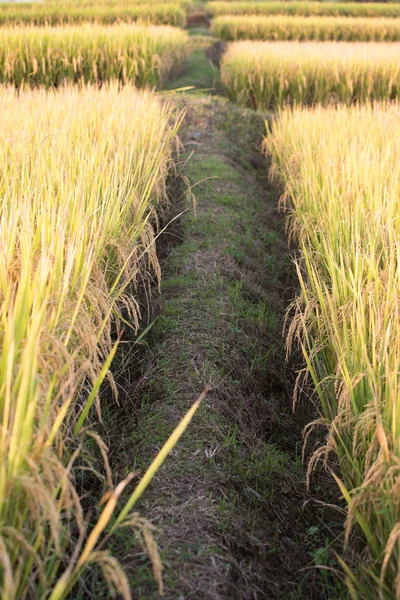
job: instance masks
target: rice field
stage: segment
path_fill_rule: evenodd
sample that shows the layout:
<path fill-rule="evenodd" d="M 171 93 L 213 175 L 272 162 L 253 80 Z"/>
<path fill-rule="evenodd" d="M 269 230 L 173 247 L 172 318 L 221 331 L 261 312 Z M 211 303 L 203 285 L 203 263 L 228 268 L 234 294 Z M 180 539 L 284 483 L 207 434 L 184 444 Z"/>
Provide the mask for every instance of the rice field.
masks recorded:
<path fill-rule="evenodd" d="M 230 44 L 221 64 L 221 79 L 231 100 L 243 106 L 250 106 L 256 109 L 274 109 L 286 104 L 345 103 L 353 103 L 368 100 L 390 100 L 398 97 L 400 89 L 400 44 L 370 43 L 356 42 L 352 43 L 340 42 L 261 42 L 241 41 Z"/>
<path fill-rule="evenodd" d="M 153 87 L 165 81 L 172 69 L 187 56 L 188 40 L 187 33 L 180 29 L 167 26 L 141 26 L 123 24 L 113 26 L 91 25 L 87 24 L 79 26 L 47 27 L 34 27 L 28 26 L 0 28 L 0 83 L 11 84 L 16 87 L 25 85 L 55 87 L 66 81 L 77 83 L 99 83 L 115 79 L 124 84 L 129 82 L 139 87 L 149 86 Z"/>
<path fill-rule="evenodd" d="M 0 132 L 0 187 L 1 191 L 0 240 L 3 257 L 0 274 L 1 316 L 1 380 L 0 541 L 3 571 L 2 598 L 65 598 L 73 583 L 91 561 L 106 561 L 107 557 L 97 552 L 97 540 L 112 514 L 117 495 L 112 497 L 96 527 L 89 533 L 71 469 L 77 460 L 90 462 L 82 447 L 86 423 L 95 404 L 100 415 L 98 391 L 117 347 L 111 335 L 111 325 L 118 332 L 122 319 L 136 329 L 139 315 L 132 289 L 145 271 L 160 272 L 153 243 L 152 213 L 166 200 L 165 178 L 172 164 L 171 153 L 181 118 L 170 103 L 161 101 L 152 94 L 113 83 L 102 87 L 65 87 L 55 92 L 22 90 L 17 97 L 13 88 L 0 88 L 0 110 L 2 117 Z M 108 468 L 102 478 L 105 488 L 113 489 Z M 114 563 L 117 587 L 124 588 L 124 580 Z M 106 447 L 94 433 L 92 438 L 105 453 Z M 71 547 L 71 533 L 76 533 L 77 547 Z"/>
<path fill-rule="evenodd" d="M 207 140 L 215 149 L 193 165 L 201 185 L 216 166 L 226 200 L 216 185 L 214 209 L 223 212 L 232 188 L 242 195 L 242 166 L 253 167 L 248 148 L 259 122 L 258 139 L 262 136 L 263 115 L 197 97 L 200 90 L 222 93 L 239 106 L 273 114 L 262 146 L 270 164 L 270 180 L 285 190 L 280 203 L 287 212 L 289 238 L 296 241 L 299 294 L 289 308 L 288 354 L 299 345 L 306 365 L 297 380 L 294 403 L 305 390 L 318 408 L 318 418 L 305 428 L 305 448 L 315 428 L 325 431 L 310 460 L 307 479 L 320 462 L 330 471 L 335 455 L 334 477 L 347 504 L 346 543 L 363 538 L 361 559 L 326 561 L 326 571 L 340 564 L 351 600 L 400 600 L 399 466 L 400 462 L 400 215 L 400 2 L 265 0 L 212 0 L 198 7 L 187 0 L 87 0 L 50 2 L 0 4 L 0 283 L 0 596 L 6 600 L 61 600 L 87 594 L 85 578 L 99 567 L 109 587 L 109 596 L 131 600 L 132 582 L 110 550 L 109 538 L 122 526 L 140 538 L 151 559 L 156 583 L 162 593 L 161 563 L 150 524 L 131 510 L 194 414 L 208 385 L 133 491 L 125 489 L 139 472 L 127 473 L 117 482 L 108 461 L 107 426 L 103 427 L 104 389 L 108 398 L 107 415 L 119 393 L 110 368 L 117 363 L 125 329 L 137 336 L 142 318 L 138 292 L 160 282 L 161 272 L 155 243 L 161 214 L 168 202 L 167 176 L 176 171 L 184 104 L 189 106 L 189 153 Z M 249 140 L 233 142 L 231 127 L 239 114 L 250 127 Z M 246 264 L 236 245 L 226 250 L 228 269 L 244 269 Z M 218 66 L 209 64 L 215 38 L 229 42 Z M 243 235 L 245 244 L 279 245 L 274 228 L 262 240 Z M 266 356 L 251 355 L 251 375 L 256 390 L 258 371 Z M 267 329 L 265 301 L 251 326 Z M 196 250 L 193 264 L 182 255 L 182 274 L 201 263 Z M 196 327 L 200 317 L 184 304 L 185 318 Z M 258 189 L 258 175 L 249 175 L 249 194 Z M 220 135 L 229 150 L 216 160 Z M 194 104 L 176 92 L 196 91 Z M 96 493 L 86 487 L 86 472 L 95 482 Z M 198 31 L 185 31 L 187 13 Z M 228 228 L 240 226 L 227 220 L 226 237 L 237 235 Z M 182 277 L 174 275 L 173 284 L 179 291 Z M 163 441 L 155 434 L 151 444 L 157 448 Z M 318 597 L 328 597 L 332 590 L 327 586 Z M 212 38 L 202 35 L 211 22 Z M 188 180 L 182 167 L 184 185 L 199 183 Z M 196 86 L 187 75 L 196 71 Z M 102 423 L 102 436 L 93 424 Z M 199 186 L 205 198 L 208 188 Z"/>
<path fill-rule="evenodd" d="M 144 3 L 140 3 L 123 0 L 119 0 L 109 3 L 104 2 L 97 4 L 90 2 L 55 2 L 44 2 L 27 4 L 23 3 L 5 4 L 0 3 L 0 26 L 4 26 L 25 24 L 38 26 L 45 25 L 53 26 L 65 24 L 69 25 L 89 22 L 103 24 L 108 24 L 139 21 L 157 25 L 165 25 L 182 26 L 185 21 L 185 5 L 178 2 Z"/>
<path fill-rule="evenodd" d="M 400 17 L 400 4 L 394 3 L 356 2 L 337 2 L 299 1 L 295 0 L 287 1 L 283 0 L 279 1 L 249 2 L 242 2 L 222 1 L 216 0 L 206 5 L 207 13 L 211 16 L 228 15 L 275 15 L 320 16 L 343 16 L 372 17 Z"/>
<path fill-rule="evenodd" d="M 331 17 L 271 16 L 266 17 L 260 16 L 239 16 L 227 15 L 213 18 L 211 30 L 212 35 L 224 41 L 250 40 L 271 41 L 279 40 L 296 41 L 362 41 L 393 42 L 400 41 L 400 19 L 390 18 Z"/>
<path fill-rule="evenodd" d="M 376 104 L 352 107 L 302 108 L 282 110 L 265 142 L 265 151 L 272 156 L 271 175 L 285 185 L 285 205 L 290 214 L 291 232 L 302 250 L 296 267 L 302 291 L 295 304 L 296 312 L 289 335 L 289 346 L 297 342 L 301 345 L 307 366 L 307 376 L 312 380 L 321 411 L 321 418 L 307 427 L 308 435 L 315 426 L 328 430 L 327 442 L 314 453 L 309 469 L 333 452 L 338 455 L 343 481 L 337 481 L 348 504 L 346 534 L 347 538 L 356 523 L 367 540 L 368 552 L 363 556 L 361 576 L 356 576 L 345 566 L 349 587 L 354 598 L 397 598 L 399 594 L 399 546 L 400 385 L 400 326 L 399 311 L 400 265 L 400 106 L 396 103 L 387 107 Z M 305 378 L 299 378 L 298 388 L 306 387 Z"/>
<path fill-rule="evenodd" d="M 367 0 L 367 2 L 364 0 L 338 0 L 341 4 L 346 3 L 357 4 L 361 3 L 364 4 L 374 1 L 372 0 Z M 237 4 L 241 0 L 208 0 L 208 3 L 220 2 L 222 1 L 235 3 Z M 378 3 L 381 4 L 387 3 L 394 4 L 398 3 L 398 0 L 384 0 L 382 3 L 382 0 L 379 0 Z M 278 0 L 251 0 L 255 3 L 275 2 Z M 337 0 L 308 0 L 314 2 L 326 2 L 331 3 Z M 287 2 L 295 2 L 299 0 L 281 0 Z M 148 2 L 148 0 L 136 0 L 134 1 Z M 117 1 L 119 0 L 112 0 Z M 244 1 L 250 1 L 246 0 Z"/>
<path fill-rule="evenodd" d="M 287 2 L 284 7 L 275 2 L 251 3 L 216 2 L 211 30 L 214 36 L 230 43 L 221 61 L 221 81 L 232 102 L 259 110 L 274 110 L 276 117 L 265 139 L 264 150 L 272 161 L 270 179 L 285 188 L 281 203 L 289 214 L 289 235 L 300 246 L 296 266 L 301 291 L 291 307 L 292 317 L 287 340 L 288 355 L 296 345 L 301 348 L 306 367 L 298 376 L 294 403 L 305 390 L 319 408 L 319 417 L 305 428 L 305 448 L 314 429 L 326 431 L 326 442 L 315 448 L 308 466 L 308 480 L 319 463 L 323 463 L 336 481 L 347 506 L 345 545 L 361 537 L 365 546 L 361 558 L 338 558 L 350 598 L 395 600 L 400 597 L 399 575 L 400 555 L 398 492 L 400 453 L 399 439 L 400 329 L 399 309 L 400 269 L 399 227 L 400 85 L 397 6 L 389 5 L 381 12 L 379 5 L 332 4 L 314 3 L 308 11 L 307 3 Z M 331 456 L 335 456 L 340 470 L 331 470 Z"/>

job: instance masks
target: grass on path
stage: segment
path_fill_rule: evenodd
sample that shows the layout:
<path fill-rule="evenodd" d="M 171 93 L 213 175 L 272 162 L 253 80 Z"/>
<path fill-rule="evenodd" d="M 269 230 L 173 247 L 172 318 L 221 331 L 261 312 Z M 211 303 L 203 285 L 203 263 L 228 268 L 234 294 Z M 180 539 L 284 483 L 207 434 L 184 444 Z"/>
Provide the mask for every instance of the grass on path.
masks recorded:
<path fill-rule="evenodd" d="M 157 538 L 163 561 L 167 600 L 182 598 L 217 600 L 256 598 L 284 599 L 341 598 L 326 571 L 318 572 L 313 565 L 331 566 L 330 541 L 336 517 L 313 503 L 314 496 L 306 493 L 300 455 L 301 422 L 291 416 L 292 373 L 284 369 L 284 342 L 281 335 L 284 310 L 293 292 L 293 269 L 284 238 L 283 223 L 275 211 L 278 194 L 267 185 L 266 177 L 259 183 L 257 146 L 263 131 L 263 118 L 250 111 L 237 108 L 221 98 L 194 98 L 188 94 L 178 99 L 188 109 L 184 134 L 183 173 L 195 186 L 198 214 L 186 213 L 175 233 L 181 242 L 170 248 L 164 266 L 160 314 L 149 335 L 149 354 L 142 367 L 141 401 L 136 411 L 137 423 L 133 429 L 131 417 L 118 428 L 118 439 L 111 440 L 121 477 L 130 464 L 132 452 L 142 470 L 197 394 L 207 384 L 214 386 L 182 440 L 153 482 L 139 510 L 158 528 Z M 157 597 L 149 562 L 139 551 L 128 531 L 118 541 L 136 598 L 151 600 Z M 312 493 L 326 495 L 326 483 L 320 478 Z"/>

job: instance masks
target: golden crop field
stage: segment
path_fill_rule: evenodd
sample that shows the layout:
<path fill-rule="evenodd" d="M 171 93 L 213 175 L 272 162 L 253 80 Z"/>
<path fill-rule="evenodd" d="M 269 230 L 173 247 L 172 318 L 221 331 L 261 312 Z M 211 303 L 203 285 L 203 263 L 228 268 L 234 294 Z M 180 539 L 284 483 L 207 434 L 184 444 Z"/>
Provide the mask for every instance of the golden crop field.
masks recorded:
<path fill-rule="evenodd" d="M 365 4 L 373 0 L 367 0 L 367 2 L 364 0 L 338 0 L 338 2 L 335 0 L 307 0 L 313 2 L 320 2 L 331 3 L 334 1 L 341 4 Z M 230 2 L 234 4 L 237 4 L 244 1 L 248 2 L 249 1 L 256 3 L 277 2 L 278 0 L 208 0 L 209 3 L 219 2 L 223 1 L 226 2 Z M 383 2 L 381 0 L 377 0 L 374 4 L 378 3 L 379 4 L 387 3 L 394 4 L 398 3 L 398 0 L 387 0 Z M 280 0 L 286 2 L 297 2 L 300 0 Z M 137 1 L 148 2 L 148 0 L 134 0 Z M 112 0 L 117 1 L 119 0 Z"/>
<path fill-rule="evenodd" d="M 234 15 L 287 15 L 310 16 L 348 16 L 371 17 L 400 17 L 400 6 L 398 3 L 354 2 L 338 2 L 300 1 L 294 0 L 290 1 L 280 0 L 262 1 L 258 2 L 238 1 L 234 2 L 217 0 L 206 4 L 206 10 L 211 16 L 215 16 L 227 14 Z"/>
<path fill-rule="evenodd" d="M 72 6 L 78 4 L 85 7 L 90 6 L 94 8 L 102 6 L 116 6 L 129 5 L 133 6 L 138 5 L 149 5 L 156 6 L 160 4 L 175 4 L 186 7 L 190 6 L 190 0 L 79 0 L 79 3 L 75 0 L 42 0 L 48 6 L 59 6 L 61 10 L 65 6 Z M 35 7 L 40 10 L 42 6 L 41 0 L 38 5 L 38 0 L 35 0 L 23 3 L 23 7 L 28 8 Z M 5 10 L 12 10 L 18 7 L 16 2 L 4 2 L 2 8 Z"/>
<path fill-rule="evenodd" d="M 185 18 L 185 4 L 176 2 L 144 3 L 138 3 L 131 0 L 115 0 L 109 3 L 102 2 L 94 3 L 90 1 L 80 2 L 41 2 L 28 4 L 22 3 L 0 4 L 0 25 L 26 24 L 35 25 L 48 25 L 77 24 L 85 22 L 93 22 L 103 24 L 140 21 L 158 25 L 168 25 L 180 26 L 184 24 Z"/>
<path fill-rule="evenodd" d="M 0 600 L 146 599 L 198 597 L 351 600 L 400 600 L 400 2 L 289 0 L 46 0 L 0 3 L 0 495 Z M 191 434 L 181 437 L 201 403 Z M 179 439 L 180 447 L 163 463 Z"/>
<path fill-rule="evenodd" d="M 111 339 L 111 318 L 117 329 L 122 309 L 127 310 L 134 327 L 138 320 L 137 306 L 132 289 L 145 271 L 158 272 L 151 216 L 157 204 L 165 201 L 165 178 L 171 166 L 171 152 L 181 118 L 170 103 L 163 103 L 148 92 L 140 93 L 130 86 L 121 89 L 114 83 L 101 89 L 68 87 L 47 94 L 44 90 L 14 92 L 11 88 L 0 88 L 1 125 L 0 132 L 0 187 L 1 191 L 0 240 L 3 256 L 0 275 L 2 349 L 0 365 L 1 413 L 0 507 L 1 521 L 0 545 L 5 569 L 2 582 L 3 598 L 13 599 L 25 597 L 58 600 L 65 597 L 75 579 L 95 557 L 97 537 L 111 515 L 109 505 L 91 536 L 87 535 L 82 506 L 70 471 L 82 451 L 82 433 L 90 407 L 97 402 L 97 393 L 117 347 Z M 70 547 L 72 530 L 79 531 L 81 548 Z"/>
<path fill-rule="evenodd" d="M 389 100 L 398 97 L 400 88 L 400 44 L 371 43 L 321 42 L 261 42 L 241 41 L 230 44 L 221 64 L 221 81 L 226 87 L 229 97 L 243 106 L 251 106 L 257 109 L 275 108 L 285 104 L 306 104 L 338 102 L 351 103 L 368 100 Z"/>
<path fill-rule="evenodd" d="M 400 441 L 400 321 L 399 317 L 400 263 L 400 108 L 398 102 L 388 106 L 374 105 L 286 110 L 282 111 L 265 143 L 265 149 L 272 157 L 272 175 L 286 186 L 285 204 L 290 213 L 291 229 L 302 251 L 296 268 L 302 291 L 295 304 L 296 312 L 289 336 L 289 343 L 299 339 L 321 409 L 321 418 L 307 428 L 321 426 L 328 429 L 327 443 L 314 454 L 310 467 L 333 451 L 338 455 L 342 476 L 341 490 L 348 503 L 347 537 L 355 523 L 362 529 L 368 545 L 368 552 L 364 557 L 364 577 L 358 578 L 347 571 L 348 581 L 355 598 L 375 597 L 390 598 L 398 597 L 399 532 L 398 523 Z"/>
<path fill-rule="evenodd" d="M 171 69 L 182 61 L 187 54 L 187 33 L 179 29 L 167 26 L 138 26 L 125 24 L 112 26 L 92 25 L 88 24 L 79 26 L 47 27 L 35 27 L 27 26 L 0 28 L 0 83 L 11 84 L 17 87 L 24 85 L 44 85 L 48 87 L 57 86 L 66 81 L 86 83 L 95 83 L 117 79 L 123 83 L 131 82 L 139 87 L 157 85 L 164 81 Z"/>
<path fill-rule="evenodd" d="M 400 41 L 400 19 L 392 18 L 328 17 L 321 16 L 315 17 L 289 16 L 242 16 L 226 15 L 213 18 L 211 31 L 214 36 L 225 41 L 249 40 L 272 41 L 280 40 L 297 41 L 314 40 L 319 41 L 370 41 L 389 42 Z"/>

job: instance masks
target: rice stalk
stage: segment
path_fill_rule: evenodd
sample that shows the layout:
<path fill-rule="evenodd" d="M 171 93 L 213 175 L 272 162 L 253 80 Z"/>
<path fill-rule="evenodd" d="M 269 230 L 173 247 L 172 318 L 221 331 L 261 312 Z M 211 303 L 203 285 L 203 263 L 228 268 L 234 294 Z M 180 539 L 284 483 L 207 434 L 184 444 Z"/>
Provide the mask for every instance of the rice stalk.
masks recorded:
<path fill-rule="evenodd" d="M 275 0 L 267 1 L 235 1 L 218 0 L 206 3 L 206 11 L 210 16 L 229 15 L 288 15 L 309 16 L 380 17 L 400 17 L 400 4 L 391 2 L 364 2 L 300 1 Z"/>
<path fill-rule="evenodd" d="M 336 452 L 342 477 L 334 476 L 348 505 L 346 542 L 356 525 L 367 545 L 362 561 L 356 571 L 342 561 L 349 588 L 354 597 L 392 599 L 399 597 L 400 523 L 400 162 L 400 114 L 398 102 L 391 105 L 374 105 L 283 110 L 265 142 L 265 150 L 272 155 L 274 176 L 285 184 L 291 229 L 298 242 L 301 253 L 297 269 L 301 290 L 289 336 L 289 343 L 300 342 L 306 362 L 308 373 L 314 384 L 321 412 L 318 422 L 328 426 L 327 443 L 314 456 L 309 468 L 309 474 L 319 457 L 326 460 L 329 452 Z"/>
<path fill-rule="evenodd" d="M 355 103 L 368 100 L 394 100 L 400 95 L 400 43 L 326 42 L 260 42 L 242 41 L 230 44 L 221 62 L 221 79 L 231 100 L 243 106 L 250 106 L 256 109 L 272 109 L 288 104 L 316 104 Z"/>
<path fill-rule="evenodd" d="M 159 85 L 165 80 L 172 68 L 181 62 L 187 55 L 188 48 L 186 32 L 169 26 L 145 26 L 124 24 L 111 26 L 93 25 L 86 24 L 81 26 L 47 27 L 33 27 L 25 26 L 10 28 L 0 28 L 0 83 L 12 85 L 17 88 L 24 85 L 37 86 L 56 87 L 66 82 L 83 84 L 92 83 L 100 84 L 112 79 L 119 80 L 122 85 L 131 83 L 139 87 Z"/>
<path fill-rule="evenodd" d="M 110 3 L 87 1 L 77 3 L 65 2 L 44 2 L 0 4 L 0 26 L 19 25 L 48 26 L 80 24 L 86 22 L 102 24 L 108 24 L 140 21 L 158 25 L 165 25 L 182 26 L 185 21 L 185 1 L 168 1 L 157 3 L 147 3 L 129 0 L 115 0 Z"/>
<path fill-rule="evenodd" d="M 24 89 L 17 95 L 12 88 L 0 88 L 0 112 L 3 120 L 0 135 L 0 340 L 0 591 L 4 600 L 65 598 L 89 564 L 99 564 L 115 589 L 126 598 L 131 597 L 125 575 L 99 543 L 117 505 L 118 498 L 132 476 L 112 488 L 111 473 L 106 463 L 104 482 L 109 498 L 97 523 L 79 499 L 77 479 L 91 458 L 84 449 L 90 436 L 105 460 L 107 448 L 97 435 L 87 429 L 97 409 L 101 419 L 100 384 L 106 378 L 123 323 L 137 329 L 140 315 L 132 290 L 144 274 L 158 267 L 151 214 L 166 201 L 165 177 L 172 165 L 172 150 L 182 117 L 172 106 L 148 92 L 140 92 L 128 85 L 122 89 L 115 83 L 101 87 L 65 87 L 53 92 Z"/>
<path fill-rule="evenodd" d="M 319 16 L 315 17 L 289 16 L 242 16 L 226 15 L 217 17 L 212 21 L 211 32 L 214 36 L 225 41 L 249 40 L 272 41 L 284 40 L 291 41 L 306 41 L 310 40 L 325 41 L 354 42 L 359 41 L 396 42 L 400 41 L 400 19 L 392 18 L 330 17 Z"/>

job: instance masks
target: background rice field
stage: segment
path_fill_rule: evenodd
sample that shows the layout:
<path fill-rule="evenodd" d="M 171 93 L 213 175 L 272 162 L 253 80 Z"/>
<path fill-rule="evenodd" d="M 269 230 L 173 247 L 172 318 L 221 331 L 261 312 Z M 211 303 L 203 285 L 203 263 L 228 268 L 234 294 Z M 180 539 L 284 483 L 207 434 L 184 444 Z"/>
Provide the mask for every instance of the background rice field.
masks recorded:
<path fill-rule="evenodd" d="M 369 100 L 388 100 L 397 98 L 399 94 L 400 78 L 400 44 L 313 42 L 259 42 L 243 41 L 230 44 L 221 64 L 221 81 L 226 87 L 229 97 L 235 102 L 258 109 L 276 108 L 285 104 L 351 103 Z"/>
<path fill-rule="evenodd" d="M 207 4 L 206 9 L 211 16 L 215 16 L 227 14 L 236 15 L 284 15 L 319 16 L 348 16 L 371 17 L 400 17 L 400 5 L 396 3 L 379 3 L 369 2 L 365 3 L 349 2 L 329 2 L 307 1 L 286 1 L 240 2 L 220 1 L 216 0 Z"/>
<path fill-rule="evenodd" d="M 361 3 L 362 4 L 371 2 L 380 4 L 387 3 L 396 4 L 399 0 L 388 0 L 384 2 L 380 0 L 368 0 L 368 2 L 364 0 L 338 0 L 341 4 L 346 3 L 357 4 Z M 241 0 L 208 0 L 208 3 L 213 3 L 217 1 L 221 2 L 221 1 L 237 3 Z M 275 2 L 278 0 L 251 0 L 254 2 L 259 2 L 263 3 L 268 2 Z M 336 0 L 309 0 L 316 2 L 327 2 L 331 3 Z M 298 1 L 299 0 L 282 0 L 286 2 Z M 149 0 L 138 0 L 146 2 Z"/>
<path fill-rule="evenodd" d="M 305 41 L 309 40 L 324 41 L 372 41 L 389 42 L 400 41 L 400 19 L 392 18 L 329 17 L 320 16 L 316 17 L 286 16 L 237 16 L 227 15 L 214 18 L 211 27 L 212 35 L 224 41 L 249 40 L 286 40 Z"/>
<path fill-rule="evenodd" d="M 77 24 L 85 22 L 91 22 L 105 24 L 140 21 L 158 25 L 167 25 L 182 26 L 185 21 L 186 4 L 178 2 L 147 3 L 135 2 L 131 0 L 115 0 L 109 3 L 102 2 L 98 3 L 88 2 L 41 2 L 30 4 L 21 3 L 7 4 L 0 3 L 0 25 L 28 24 L 33 25 L 48 25 Z"/>
<path fill-rule="evenodd" d="M 139 87 L 148 86 L 152 87 L 162 83 L 174 67 L 181 63 L 187 54 L 187 33 L 177 28 L 167 27 L 125 25 L 105 26 L 88 24 L 80 26 L 48 27 L 38 27 L 24 26 L 12 28 L 0 28 L 0 83 L 13 85 L 17 87 L 24 85 L 54 87 L 66 81 L 78 83 L 98 83 L 115 79 L 124 84 L 130 82 Z"/>

